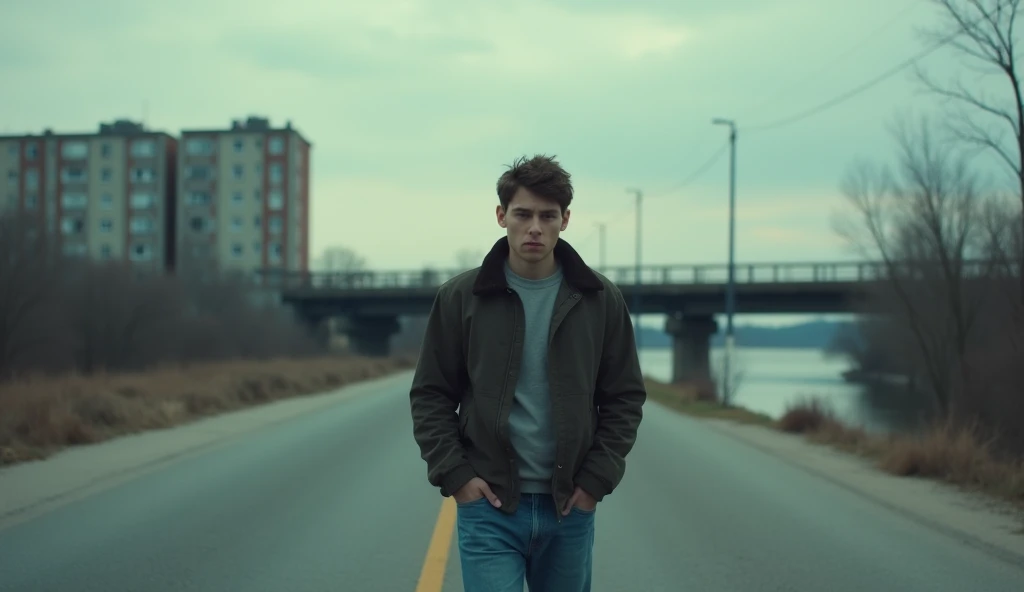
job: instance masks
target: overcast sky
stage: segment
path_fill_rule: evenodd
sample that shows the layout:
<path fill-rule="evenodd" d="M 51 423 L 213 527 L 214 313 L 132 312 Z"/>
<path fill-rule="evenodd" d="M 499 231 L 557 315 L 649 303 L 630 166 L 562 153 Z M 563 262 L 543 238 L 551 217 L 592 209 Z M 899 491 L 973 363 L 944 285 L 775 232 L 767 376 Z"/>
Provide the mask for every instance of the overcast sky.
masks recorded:
<path fill-rule="evenodd" d="M 594 265 L 598 262 L 597 222 L 608 223 L 608 264 L 633 264 L 635 216 L 629 187 L 643 188 L 643 260 L 652 264 L 725 262 L 727 246 L 728 152 L 687 188 L 666 194 L 726 143 L 727 129 L 710 125 L 716 115 L 738 120 L 737 261 L 827 261 L 854 256 L 832 229 L 831 218 L 843 205 L 838 188 L 847 165 L 860 156 L 888 159 L 893 147 L 885 126 L 902 109 L 934 106 L 907 71 L 840 105 L 791 125 L 756 133 L 752 128 L 804 111 L 870 79 L 926 47 L 914 29 L 935 22 L 936 11 L 928 0 L 724 0 L 700 2 L 581 0 L 494 2 L 463 0 L 292 1 L 240 0 L 157 2 L 104 0 L 0 0 L 0 133 L 93 130 L 99 121 L 146 116 L 146 125 L 174 133 L 183 128 L 226 127 L 231 119 L 256 114 L 282 126 L 289 119 L 312 143 L 312 254 L 332 244 L 353 247 L 378 269 L 452 265 L 458 249 L 486 249 L 502 233 L 494 218 L 495 182 L 505 165 L 521 154 L 555 153 L 573 175 L 577 193 L 566 238 Z M 955 72 L 942 52 L 922 62 L 934 73 Z"/>

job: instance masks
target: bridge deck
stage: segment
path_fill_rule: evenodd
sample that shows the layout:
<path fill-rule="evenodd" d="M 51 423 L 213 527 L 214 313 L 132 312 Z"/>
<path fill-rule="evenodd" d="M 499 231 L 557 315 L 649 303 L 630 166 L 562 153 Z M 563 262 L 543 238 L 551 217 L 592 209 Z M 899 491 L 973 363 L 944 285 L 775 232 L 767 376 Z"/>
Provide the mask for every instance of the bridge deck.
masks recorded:
<path fill-rule="evenodd" d="M 299 307 L 309 316 L 328 316 L 346 314 L 374 316 L 417 315 L 427 313 L 440 284 L 463 272 L 456 270 L 420 270 L 416 271 L 375 271 L 263 274 L 265 284 L 280 287 L 284 301 Z M 884 274 L 884 266 L 877 263 L 853 262 L 825 263 L 773 263 L 740 265 L 735 267 L 736 313 L 824 313 L 852 311 L 863 296 L 876 286 Z M 617 284 L 632 308 L 644 314 L 685 312 L 689 314 L 706 315 L 724 312 L 728 272 L 727 265 L 642 266 L 638 273 L 635 267 L 616 267 L 603 270 L 604 275 Z"/>

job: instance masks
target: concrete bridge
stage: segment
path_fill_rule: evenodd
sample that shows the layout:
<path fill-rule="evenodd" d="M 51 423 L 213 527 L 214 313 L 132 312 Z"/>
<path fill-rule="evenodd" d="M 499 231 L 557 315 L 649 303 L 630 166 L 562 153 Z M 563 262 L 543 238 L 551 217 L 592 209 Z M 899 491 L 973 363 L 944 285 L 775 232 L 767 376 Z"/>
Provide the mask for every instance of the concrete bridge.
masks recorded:
<path fill-rule="evenodd" d="M 327 319 L 338 318 L 354 349 L 365 355 L 388 355 L 390 338 L 399 330 L 398 317 L 427 315 L 440 284 L 462 271 L 417 270 L 413 271 L 365 271 L 338 273 L 282 273 L 261 272 L 263 285 L 280 289 L 282 302 L 290 306 L 311 325 L 321 327 Z M 642 266 L 638 275 L 635 267 L 612 267 L 599 270 L 619 286 L 633 313 L 667 315 L 665 330 L 673 337 L 673 374 L 676 381 L 709 376 L 709 339 L 719 330 L 713 316 L 725 312 L 728 266 L 716 265 Z M 736 266 L 736 313 L 832 313 L 853 312 L 885 275 L 885 266 L 879 262 L 809 262 L 805 263 L 762 263 Z"/>

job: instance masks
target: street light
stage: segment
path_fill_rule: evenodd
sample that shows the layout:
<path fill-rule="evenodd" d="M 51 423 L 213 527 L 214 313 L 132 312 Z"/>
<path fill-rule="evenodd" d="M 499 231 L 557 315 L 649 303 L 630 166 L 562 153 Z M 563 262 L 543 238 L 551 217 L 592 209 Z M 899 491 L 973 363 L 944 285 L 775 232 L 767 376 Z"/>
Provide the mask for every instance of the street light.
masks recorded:
<path fill-rule="evenodd" d="M 636 337 L 636 347 L 638 352 L 642 346 L 642 331 L 640 325 L 640 296 L 641 274 L 641 215 L 642 191 L 639 189 L 627 189 L 627 192 L 635 194 L 636 198 L 636 228 L 635 267 L 635 280 L 633 304 L 635 312 L 634 330 Z"/>
<path fill-rule="evenodd" d="M 726 307 L 727 323 L 725 343 L 726 347 L 724 363 L 723 390 L 723 401 L 725 405 L 729 405 L 731 374 L 731 361 L 734 343 L 733 326 L 733 318 L 735 307 L 734 253 L 735 245 L 735 195 L 736 143 L 737 133 L 735 121 L 721 118 L 716 118 L 711 122 L 715 125 L 722 125 L 730 127 L 730 168 L 729 203 L 728 270 L 728 278 L 726 296 Z"/>
<path fill-rule="evenodd" d="M 605 273 L 606 261 L 606 223 L 600 222 L 595 223 L 599 231 L 599 268 L 601 273 Z"/>

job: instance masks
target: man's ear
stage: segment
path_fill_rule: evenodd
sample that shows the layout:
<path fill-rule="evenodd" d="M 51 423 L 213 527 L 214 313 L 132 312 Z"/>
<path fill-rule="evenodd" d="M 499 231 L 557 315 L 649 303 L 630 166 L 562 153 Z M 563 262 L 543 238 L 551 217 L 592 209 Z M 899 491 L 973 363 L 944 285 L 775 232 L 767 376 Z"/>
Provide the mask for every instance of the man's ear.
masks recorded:
<path fill-rule="evenodd" d="M 562 216 L 562 220 L 561 231 L 565 231 L 569 222 L 570 216 L 570 210 L 566 209 Z"/>
<path fill-rule="evenodd" d="M 502 206 L 499 204 L 496 208 L 496 217 L 499 225 L 503 228 L 507 228 L 505 217 L 505 212 Z"/>

